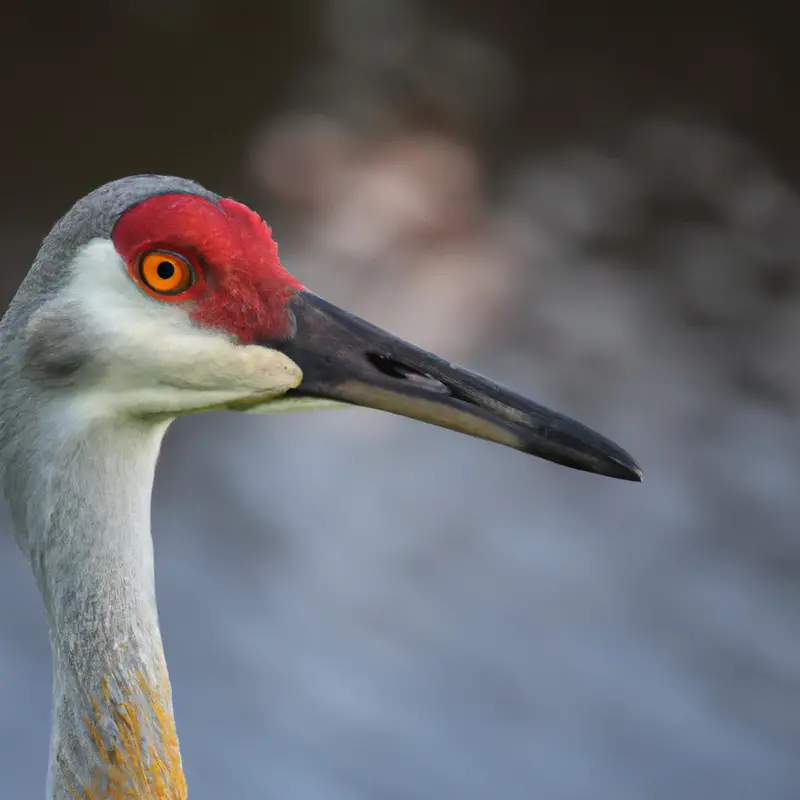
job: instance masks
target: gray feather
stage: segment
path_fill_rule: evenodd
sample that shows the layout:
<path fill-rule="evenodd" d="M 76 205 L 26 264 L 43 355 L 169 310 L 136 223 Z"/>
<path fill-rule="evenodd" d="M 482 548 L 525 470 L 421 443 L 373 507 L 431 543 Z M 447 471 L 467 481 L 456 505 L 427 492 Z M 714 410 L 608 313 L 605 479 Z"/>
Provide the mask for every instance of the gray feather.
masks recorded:
<path fill-rule="evenodd" d="M 101 420 L 78 429 L 64 423 L 59 411 L 70 388 L 93 368 L 91 342 L 86 342 L 73 314 L 59 306 L 58 297 L 69 281 L 69 264 L 81 247 L 96 238 L 109 238 L 120 214 L 151 196 L 168 193 L 190 193 L 218 203 L 219 198 L 190 180 L 145 174 L 108 183 L 77 202 L 47 235 L 29 272 L 0 324 L 0 478 L 12 512 L 18 543 L 29 558 L 46 607 L 53 657 L 53 726 L 47 797 L 65 800 L 86 785 L 102 760 L 85 722 L 100 701 L 99 731 L 104 746 L 111 751 L 121 736 L 111 710 L 132 690 L 129 700 L 144 709 L 143 744 L 160 754 L 162 744 L 156 720 L 146 717 L 150 705 L 131 676 L 142 675 L 155 686 L 164 681 L 162 648 L 156 609 L 149 516 L 153 473 L 165 427 L 134 420 Z M 103 701 L 105 685 L 110 702 Z"/>

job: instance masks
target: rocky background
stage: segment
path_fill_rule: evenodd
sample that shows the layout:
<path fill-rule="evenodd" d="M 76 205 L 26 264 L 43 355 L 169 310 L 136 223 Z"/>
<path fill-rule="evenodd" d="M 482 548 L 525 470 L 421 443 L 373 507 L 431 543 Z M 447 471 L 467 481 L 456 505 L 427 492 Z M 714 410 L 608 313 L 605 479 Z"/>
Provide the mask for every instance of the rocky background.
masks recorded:
<path fill-rule="evenodd" d="M 188 780 L 193 800 L 229 797 L 304 800 L 596 800 L 705 798 L 789 800 L 800 796 L 800 209 L 799 8 L 789 3 L 692 3 L 339 0 L 276 2 L 193 0 L 31 2 L 4 9 L 0 28 L 1 296 L 10 299 L 49 226 L 79 196 L 106 180 L 139 171 L 181 174 L 250 203 L 271 221 L 286 265 L 319 294 L 427 348 L 486 373 L 599 428 L 634 453 L 646 470 L 641 487 L 578 474 L 455 434 L 363 410 L 267 418 L 215 414 L 176 422 L 167 438 L 157 478 L 153 518 L 160 608 Z M 0 522 L 0 797 L 42 796 L 49 730 L 50 658 L 39 599 L 2 507 Z"/>

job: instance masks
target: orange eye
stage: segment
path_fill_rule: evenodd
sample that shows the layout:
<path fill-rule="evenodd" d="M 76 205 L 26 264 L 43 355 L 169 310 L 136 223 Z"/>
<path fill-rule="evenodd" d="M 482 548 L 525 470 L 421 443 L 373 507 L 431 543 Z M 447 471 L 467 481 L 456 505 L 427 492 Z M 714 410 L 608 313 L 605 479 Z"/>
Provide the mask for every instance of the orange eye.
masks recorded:
<path fill-rule="evenodd" d="M 145 287 L 155 294 L 172 296 L 180 294 L 192 286 L 195 280 L 194 272 L 190 264 L 184 257 L 177 254 L 165 251 L 154 251 L 145 254 L 141 259 L 139 267 L 140 278 Z"/>

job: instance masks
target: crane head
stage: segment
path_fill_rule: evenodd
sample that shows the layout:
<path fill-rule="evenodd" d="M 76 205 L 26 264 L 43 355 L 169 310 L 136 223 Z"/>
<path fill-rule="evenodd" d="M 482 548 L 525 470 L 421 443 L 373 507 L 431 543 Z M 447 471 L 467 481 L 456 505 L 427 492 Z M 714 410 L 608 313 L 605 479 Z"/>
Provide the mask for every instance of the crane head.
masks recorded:
<path fill-rule="evenodd" d="M 283 268 L 269 228 L 257 214 L 240 203 L 214 195 L 193 182 L 158 176 L 136 176 L 104 185 L 76 204 L 47 237 L 27 282 L 41 293 L 41 301 L 25 316 L 20 334 L 26 374 L 80 415 L 170 418 L 212 408 L 270 411 L 333 403 L 369 407 L 407 416 L 507 446 L 567 466 L 625 480 L 641 480 L 641 470 L 622 448 L 576 421 L 537 404 L 485 378 L 420 349 L 321 299 Z"/>

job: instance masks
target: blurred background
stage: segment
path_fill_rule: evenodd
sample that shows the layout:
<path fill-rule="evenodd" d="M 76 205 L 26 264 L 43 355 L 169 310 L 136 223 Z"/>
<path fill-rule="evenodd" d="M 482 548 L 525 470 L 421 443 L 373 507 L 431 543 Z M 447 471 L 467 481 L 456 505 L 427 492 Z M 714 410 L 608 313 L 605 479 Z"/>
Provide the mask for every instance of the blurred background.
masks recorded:
<path fill-rule="evenodd" d="M 534 0 L 106 1 L 32 2 L 5 7 L 0 28 L 1 302 L 8 302 L 51 224 L 80 196 L 104 181 L 137 172 L 180 174 L 249 203 L 271 222 L 287 267 L 318 293 L 381 326 L 582 419 L 628 448 L 645 468 L 641 487 L 579 474 L 497 447 L 374 412 L 350 410 L 279 418 L 211 415 L 180 421 L 169 431 L 157 477 L 153 516 L 160 611 L 191 798 L 290 798 L 294 800 L 530 800 L 800 798 L 800 216 L 799 11 L 788 3 L 542 2 Z M 3 506 L 0 519 L 0 795 L 11 798 L 42 796 L 49 733 L 50 657 L 40 601 Z"/>

